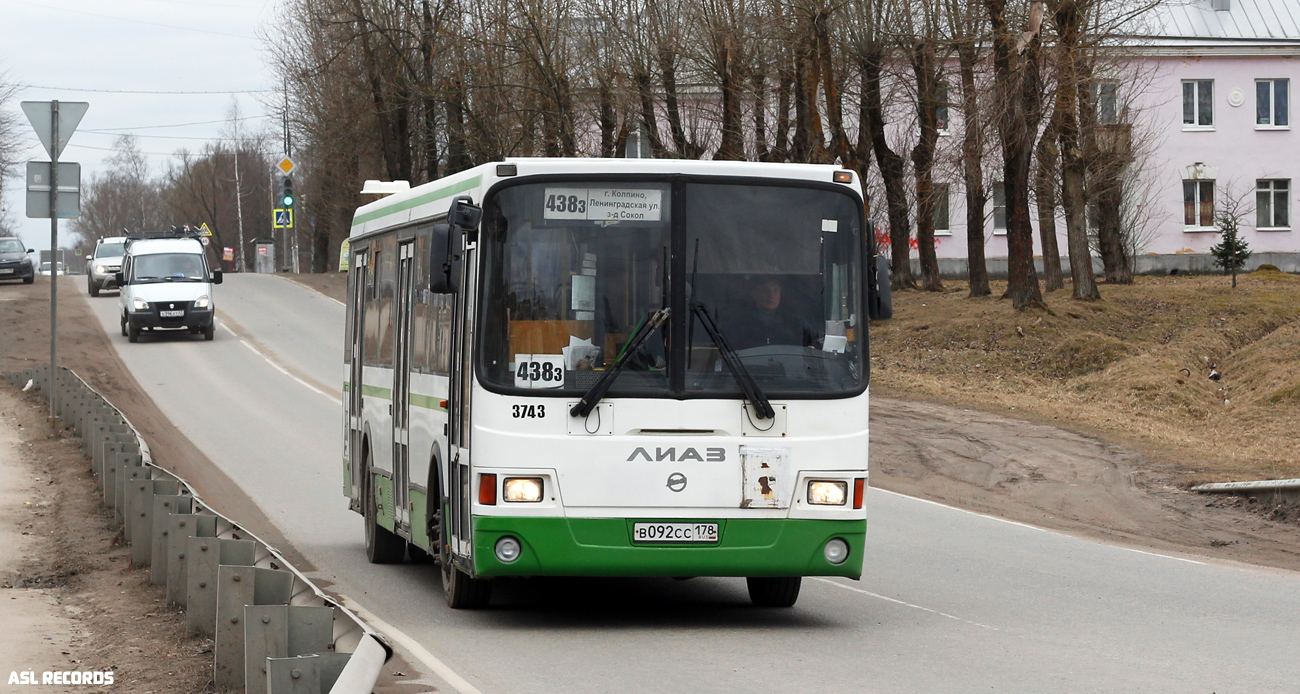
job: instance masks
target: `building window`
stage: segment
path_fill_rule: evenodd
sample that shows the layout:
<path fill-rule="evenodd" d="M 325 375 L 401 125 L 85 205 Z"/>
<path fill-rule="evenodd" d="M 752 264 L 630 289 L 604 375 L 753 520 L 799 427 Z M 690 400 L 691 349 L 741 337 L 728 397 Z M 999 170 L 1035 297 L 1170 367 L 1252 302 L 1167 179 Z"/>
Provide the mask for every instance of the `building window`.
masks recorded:
<path fill-rule="evenodd" d="M 998 182 L 993 184 L 993 225 L 995 234 L 1006 234 L 1007 225 L 1005 191 L 1003 183 Z"/>
<path fill-rule="evenodd" d="M 1191 129 L 1212 128 L 1214 124 L 1213 119 L 1213 80 L 1186 80 L 1182 82 L 1183 94 L 1183 123 L 1184 129 Z"/>
<path fill-rule="evenodd" d="M 935 233 L 939 235 L 951 235 L 949 216 L 949 184 L 936 184 L 933 189 L 933 217 Z"/>
<path fill-rule="evenodd" d="M 1289 128 L 1289 79 L 1268 79 L 1266 80 L 1256 80 L 1257 128 L 1265 129 L 1270 128 Z"/>
<path fill-rule="evenodd" d="M 1096 104 L 1096 111 L 1097 123 L 1101 125 L 1110 125 L 1119 123 L 1118 82 L 1113 80 L 1104 80 L 1097 83 Z"/>
<path fill-rule="evenodd" d="M 1289 220 L 1289 179 L 1262 179 L 1257 181 L 1256 197 L 1257 229 L 1285 229 L 1290 227 Z"/>
<path fill-rule="evenodd" d="M 1212 229 L 1214 225 L 1214 181 L 1198 180 L 1184 180 L 1183 185 L 1184 209 L 1184 225 L 1190 230 Z"/>
<path fill-rule="evenodd" d="M 948 101 L 948 88 L 946 82 L 940 81 L 936 87 L 936 126 L 939 133 L 945 135 L 950 134 L 949 106 Z"/>

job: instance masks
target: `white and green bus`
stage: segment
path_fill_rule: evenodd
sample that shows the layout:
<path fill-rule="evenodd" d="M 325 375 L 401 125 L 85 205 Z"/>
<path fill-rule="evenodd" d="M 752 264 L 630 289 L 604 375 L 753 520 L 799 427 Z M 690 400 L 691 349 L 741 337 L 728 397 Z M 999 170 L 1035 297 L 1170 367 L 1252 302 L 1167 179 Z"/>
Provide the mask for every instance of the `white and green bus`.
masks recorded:
<path fill-rule="evenodd" d="M 344 389 L 344 486 L 352 508 L 365 516 L 367 558 L 378 564 L 431 555 L 440 565 L 449 605 L 465 609 L 487 604 L 493 578 L 511 576 L 744 576 L 755 605 L 793 606 L 803 576 L 861 576 L 863 564 L 868 447 L 868 316 L 888 316 L 888 284 L 878 276 L 858 175 L 832 166 L 637 159 L 519 159 L 479 167 L 389 195 L 356 210 L 350 234 Z"/>

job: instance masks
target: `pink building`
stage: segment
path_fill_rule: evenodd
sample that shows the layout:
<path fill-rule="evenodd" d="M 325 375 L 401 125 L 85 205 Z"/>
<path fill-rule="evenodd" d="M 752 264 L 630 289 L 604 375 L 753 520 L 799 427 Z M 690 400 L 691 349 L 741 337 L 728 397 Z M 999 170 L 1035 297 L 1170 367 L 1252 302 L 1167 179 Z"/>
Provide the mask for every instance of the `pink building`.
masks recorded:
<path fill-rule="evenodd" d="M 1230 200 L 1240 200 L 1243 235 L 1255 255 L 1250 266 L 1269 261 L 1291 271 L 1300 271 L 1300 230 L 1293 221 L 1297 186 L 1300 182 L 1300 133 L 1292 133 L 1291 93 L 1300 79 L 1300 0 L 1177 0 L 1139 19 L 1139 27 L 1130 43 L 1132 61 L 1097 86 L 1098 117 L 1131 137 L 1135 160 L 1128 168 L 1124 214 L 1127 228 L 1135 229 L 1137 271 L 1210 270 L 1207 252 L 1219 239 L 1213 225 L 1214 212 Z M 956 169 L 935 173 L 948 181 L 946 208 L 936 216 L 949 227 L 939 231 L 938 251 L 946 273 L 964 274 L 966 239 L 964 200 Z M 993 199 L 986 213 L 986 254 L 995 273 L 1006 253 L 1004 212 Z M 942 144 L 954 154 L 960 143 L 959 129 Z M 1058 217 L 1058 244 L 1063 254 L 1066 248 L 1064 220 Z"/>

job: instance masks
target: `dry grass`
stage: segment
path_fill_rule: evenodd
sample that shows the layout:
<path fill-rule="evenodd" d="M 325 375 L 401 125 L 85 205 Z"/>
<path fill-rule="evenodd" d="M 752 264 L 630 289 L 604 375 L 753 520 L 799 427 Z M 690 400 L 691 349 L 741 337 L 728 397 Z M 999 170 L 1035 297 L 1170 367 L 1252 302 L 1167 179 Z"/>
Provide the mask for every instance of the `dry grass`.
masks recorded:
<path fill-rule="evenodd" d="M 1069 298 L 1069 287 L 1047 297 L 1051 310 L 1018 312 L 996 297 L 1005 287 L 995 285 L 993 297 L 969 299 L 965 283 L 949 282 L 947 293 L 896 293 L 894 320 L 872 326 L 873 391 L 887 395 L 947 401 L 1050 418 L 1068 426 L 1125 440 L 1165 461 L 1176 464 L 1188 482 L 1300 477 L 1300 278 L 1271 270 L 1242 275 L 1235 291 L 1225 277 L 1139 277 L 1133 286 L 1102 286 L 1103 302 L 1078 302 Z M 1209 378 L 1212 367 L 1223 376 L 1218 381 Z"/>

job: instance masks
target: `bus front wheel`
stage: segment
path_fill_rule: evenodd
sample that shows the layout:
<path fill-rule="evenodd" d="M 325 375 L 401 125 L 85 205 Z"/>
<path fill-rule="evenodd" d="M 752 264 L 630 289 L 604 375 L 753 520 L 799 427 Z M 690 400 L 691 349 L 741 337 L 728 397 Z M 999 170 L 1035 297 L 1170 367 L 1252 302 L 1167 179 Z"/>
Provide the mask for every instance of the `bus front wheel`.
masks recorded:
<path fill-rule="evenodd" d="M 454 609 L 477 609 L 485 607 L 489 604 L 492 588 L 491 583 L 484 579 L 473 578 L 457 567 L 445 555 L 441 562 L 441 572 L 444 591 L 447 604 Z"/>
<path fill-rule="evenodd" d="M 379 564 L 401 563 L 405 555 L 406 543 L 404 539 L 379 525 L 377 518 L 378 514 L 376 499 L 371 487 L 372 483 L 370 454 L 367 449 L 363 474 L 363 504 L 365 523 L 365 541 L 367 557 L 370 563 Z"/>
<path fill-rule="evenodd" d="M 750 577 L 746 579 L 751 602 L 758 607 L 780 607 L 785 608 L 792 607 L 797 601 L 801 586 L 801 577 Z"/>

